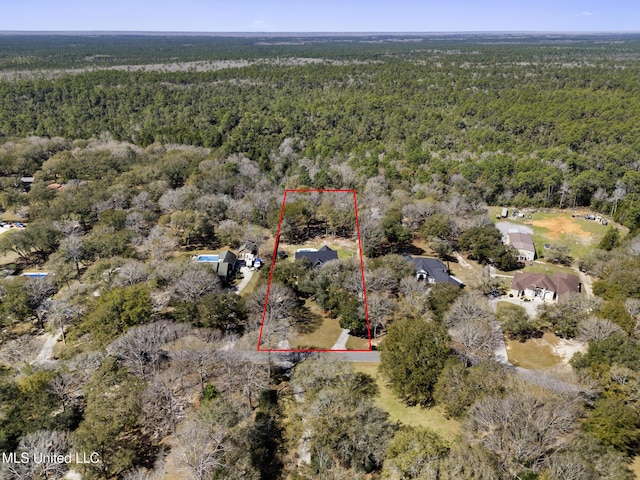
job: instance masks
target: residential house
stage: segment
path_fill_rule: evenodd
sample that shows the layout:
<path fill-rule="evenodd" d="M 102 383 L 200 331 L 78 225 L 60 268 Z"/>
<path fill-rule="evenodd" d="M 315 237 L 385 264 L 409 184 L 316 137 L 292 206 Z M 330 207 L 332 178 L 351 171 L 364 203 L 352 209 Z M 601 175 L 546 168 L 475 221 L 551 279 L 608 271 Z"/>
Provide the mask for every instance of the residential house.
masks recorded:
<path fill-rule="evenodd" d="M 256 244 L 252 242 L 248 242 L 240 246 L 238 253 L 238 258 L 245 261 L 249 266 L 257 257 L 258 253 L 258 249 Z"/>
<path fill-rule="evenodd" d="M 517 232 L 509 232 L 507 236 L 507 243 L 516 249 L 519 253 L 518 260 L 523 263 L 528 262 L 533 262 L 536 255 L 535 247 L 531 235 L 527 233 Z"/>
<path fill-rule="evenodd" d="M 460 287 L 464 286 L 463 282 L 451 275 L 449 270 L 443 262 L 435 258 L 417 257 L 412 257 L 408 254 L 403 257 L 408 261 L 414 264 L 415 270 L 416 280 L 424 280 L 431 284 L 442 283 L 449 283 Z"/>
<path fill-rule="evenodd" d="M 301 249 L 295 252 L 295 259 L 298 260 L 305 258 L 311 261 L 314 267 L 314 268 L 318 268 L 327 262 L 338 259 L 338 255 L 336 251 L 333 250 L 325 245 L 318 250 L 312 249 Z"/>
<path fill-rule="evenodd" d="M 556 273 L 552 275 L 526 272 L 515 272 L 511 287 L 511 293 L 516 297 L 520 297 L 532 299 L 537 297 L 546 300 L 555 301 L 559 298 L 570 293 L 577 293 L 581 291 L 581 284 L 579 278 L 575 275 L 563 273 Z"/>
<path fill-rule="evenodd" d="M 225 283 L 229 281 L 236 269 L 237 263 L 237 256 L 232 252 L 228 250 L 224 250 L 217 255 L 198 255 L 195 259 L 201 263 L 210 263 L 221 280 Z"/>

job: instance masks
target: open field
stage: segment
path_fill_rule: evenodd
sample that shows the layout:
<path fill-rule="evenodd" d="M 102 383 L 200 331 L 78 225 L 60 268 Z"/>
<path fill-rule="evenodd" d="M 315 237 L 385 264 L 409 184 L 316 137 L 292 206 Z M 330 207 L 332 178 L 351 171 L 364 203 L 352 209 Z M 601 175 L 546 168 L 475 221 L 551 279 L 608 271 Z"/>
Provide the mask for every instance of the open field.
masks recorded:
<path fill-rule="evenodd" d="M 502 207 L 489 207 L 489 215 L 493 222 L 507 220 L 515 224 L 525 225 L 533 230 L 533 238 L 539 258 L 544 255 L 544 244 L 558 244 L 565 245 L 576 260 L 598 245 L 607 230 L 611 226 L 618 228 L 623 236 L 628 233 L 628 229 L 614 222 L 610 218 L 602 216 L 610 222 L 607 226 L 595 221 L 584 219 L 586 213 L 595 214 L 590 211 L 582 209 L 571 210 L 547 209 L 540 209 L 533 212 L 525 211 L 526 217 L 520 218 L 496 219 L 496 214 L 500 213 Z M 514 210 L 509 208 L 510 213 Z"/>
<path fill-rule="evenodd" d="M 576 352 L 582 351 L 586 351 L 586 344 L 575 340 L 566 340 L 558 337 L 550 332 L 546 332 L 541 338 L 529 339 L 525 342 L 511 341 L 506 341 L 507 354 L 510 362 L 514 365 L 533 370 L 542 369 L 550 369 L 558 367 L 569 367 L 569 361 Z"/>
<path fill-rule="evenodd" d="M 544 260 L 538 261 L 537 259 L 533 265 L 527 265 L 521 270 L 517 270 L 520 271 L 535 273 L 549 274 L 551 275 L 554 273 L 565 273 L 569 274 L 576 275 L 576 271 L 574 268 L 566 266 L 550 263 L 544 262 Z M 514 272 L 507 272 L 508 274 L 513 275 Z"/>
<path fill-rule="evenodd" d="M 417 406 L 411 407 L 404 404 L 398 399 L 394 395 L 382 377 L 378 372 L 378 364 L 372 363 L 354 363 L 353 366 L 356 371 L 366 373 L 374 377 L 379 389 L 379 393 L 376 399 L 376 403 L 382 408 L 389 413 L 391 420 L 400 422 L 403 424 L 419 427 L 427 427 L 432 429 L 448 441 L 453 441 L 460 432 L 460 425 L 457 421 L 445 418 L 442 408 L 438 406 L 426 409 Z"/>
<path fill-rule="evenodd" d="M 562 364 L 562 358 L 554 353 L 552 343 L 544 337 L 529 339 L 525 342 L 520 342 L 516 340 L 506 341 L 506 348 L 509 361 L 514 365 L 533 370 L 553 368 Z"/>

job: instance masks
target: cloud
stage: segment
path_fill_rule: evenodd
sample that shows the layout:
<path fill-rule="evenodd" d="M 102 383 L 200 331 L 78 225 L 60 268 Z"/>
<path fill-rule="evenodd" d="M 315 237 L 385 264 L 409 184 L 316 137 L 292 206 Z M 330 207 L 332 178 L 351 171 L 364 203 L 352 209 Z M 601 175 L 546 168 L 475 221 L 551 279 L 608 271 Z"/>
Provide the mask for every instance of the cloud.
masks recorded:
<path fill-rule="evenodd" d="M 576 15 L 579 16 L 588 17 L 598 15 L 599 12 L 596 12 L 584 11 Z"/>

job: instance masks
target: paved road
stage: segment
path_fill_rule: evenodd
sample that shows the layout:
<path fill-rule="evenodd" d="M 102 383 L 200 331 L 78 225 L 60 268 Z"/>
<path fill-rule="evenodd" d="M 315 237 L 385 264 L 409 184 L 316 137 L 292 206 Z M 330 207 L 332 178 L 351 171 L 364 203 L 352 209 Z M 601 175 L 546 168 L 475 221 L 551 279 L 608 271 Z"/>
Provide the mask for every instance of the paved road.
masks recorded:
<path fill-rule="evenodd" d="M 380 352 L 376 351 L 369 352 L 341 352 L 346 361 L 354 363 L 358 362 L 373 363 L 380 363 Z"/>

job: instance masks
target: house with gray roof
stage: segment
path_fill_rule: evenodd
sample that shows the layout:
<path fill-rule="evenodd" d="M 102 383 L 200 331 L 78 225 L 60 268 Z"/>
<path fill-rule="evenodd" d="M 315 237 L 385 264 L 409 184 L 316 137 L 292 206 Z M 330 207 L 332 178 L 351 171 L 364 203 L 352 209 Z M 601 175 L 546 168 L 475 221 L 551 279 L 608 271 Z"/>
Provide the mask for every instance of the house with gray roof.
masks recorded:
<path fill-rule="evenodd" d="M 295 252 L 295 259 L 298 260 L 306 259 L 310 260 L 314 268 L 318 268 L 327 262 L 334 260 L 338 260 L 338 255 L 336 251 L 332 249 L 325 245 L 318 250 L 312 249 L 302 249 Z"/>
<path fill-rule="evenodd" d="M 451 275 L 449 270 L 443 262 L 435 258 L 421 257 L 412 257 L 409 255 L 405 255 L 404 258 L 413 264 L 415 269 L 416 280 L 424 280 L 431 284 L 444 283 L 449 283 L 460 287 L 464 286 L 463 282 Z"/>

